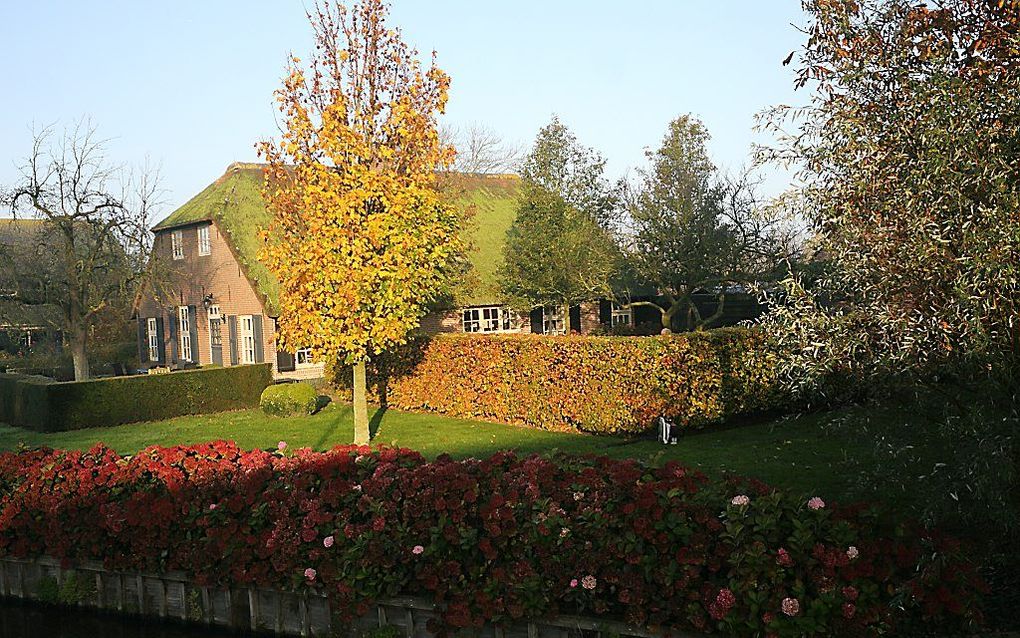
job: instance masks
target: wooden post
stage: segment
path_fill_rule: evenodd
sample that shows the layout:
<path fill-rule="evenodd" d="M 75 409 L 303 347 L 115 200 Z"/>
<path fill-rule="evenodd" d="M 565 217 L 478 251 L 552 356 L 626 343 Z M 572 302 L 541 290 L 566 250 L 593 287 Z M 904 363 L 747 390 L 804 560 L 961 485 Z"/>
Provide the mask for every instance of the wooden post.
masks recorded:
<path fill-rule="evenodd" d="M 105 595 L 105 586 L 103 578 L 103 570 L 97 570 L 94 576 L 94 580 L 97 593 L 96 600 L 96 605 L 100 610 L 106 607 Z"/>
<path fill-rule="evenodd" d="M 406 633 L 407 638 L 413 638 L 414 634 L 414 622 L 413 611 L 411 607 L 405 607 L 405 611 Z M 495 638 L 501 638 L 503 637 L 497 634 Z"/>
<path fill-rule="evenodd" d="M 123 574 L 118 574 L 117 576 L 116 606 L 118 611 L 123 611 L 125 599 L 124 592 L 125 594 L 125 586 Z"/>
<path fill-rule="evenodd" d="M 29 598 L 26 592 L 25 579 L 24 569 L 25 567 L 23 563 L 19 561 L 17 564 L 18 590 L 18 593 L 21 598 Z"/>
<path fill-rule="evenodd" d="M 143 578 L 140 574 L 136 576 L 136 583 L 138 590 L 139 613 L 142 615 L 146 615 L 146 600 L 144 582 Z"/>
<path fill-rule="evenodd" d="M 278 635 L 283 633 L 284 625 L 283 618 L 284 614 L 283 599 L 283 594 L 280 592 L 276 592 L 275 599 L 275 633 Z"/>
<path fill-rule="evenodd" d="M 298 606 L 300 622 L 300 632 L 301 636 L 310 636 L 310 617 L 308 612 L 307 599 L 307 594 L 302 594 L 298 599 Z M 329 623 L 328 612 L 328 605 L 327 607 L 327 631 L 326 635 L 330 635 L 328 627 Z"/>
<path fill-rule="evenodd" d="M 208 587 L 204 586 L 201 588 L 202 610 L 203 619 L 206 624 L 212 624 L 215 618 L 215 612 Z"/>
<path fill-rule="evenodd" d="M 250 627 L 253 632 L 258 630 L 259 608 L 258 594 L 256 588 L 249 588 L 248 593 L 250 620 Z"/>

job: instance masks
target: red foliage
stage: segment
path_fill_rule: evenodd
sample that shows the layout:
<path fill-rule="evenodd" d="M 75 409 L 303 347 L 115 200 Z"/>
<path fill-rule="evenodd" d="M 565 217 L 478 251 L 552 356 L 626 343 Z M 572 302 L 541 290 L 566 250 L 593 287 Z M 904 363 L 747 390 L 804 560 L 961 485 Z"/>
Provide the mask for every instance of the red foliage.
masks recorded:
<path fill-rule="evenodd" d="M 567 611 L 617 615 L 635 623 L 743 634 L 766 631 L 780 635 L 811 633 L 868 634 L 917 621 L 964 622 L 976 620 L 973 571 L 952 540 L 900 529 L 882 534 L 866 509 L 815 510 L 757 483 L 713 484 L 701 474 L 673 463 L 657 468 L 600 457 L 518 457 L 508 452 L 461 462 L 442 457 L 431 463 L 410 450 L 339 447 L 325 453 L 242 451 L 232 443 L 216 442 L 186 447 L 150 448 L 133 457 L 121 457 L 100 445 L 86 452 L 45 450 L 0 454 L 0 555 L 57 557 L 67 563 L 101 559 L 111 569 L 145 571 L 184 570 L 201 582 L 296 589 L 321 585 L 348 616 L 362 612 L 369 601 L 400 592 L 427 594 L 446 607 L 444 622 L 452 627 Z M 783 598 L 796 598 L 803 613 L 793 616 L 782 613 Z M 750 487 L 748 500 L 734 498 L 742 484 Z M 780 547 L 790 560 L 776 560 Z"/>

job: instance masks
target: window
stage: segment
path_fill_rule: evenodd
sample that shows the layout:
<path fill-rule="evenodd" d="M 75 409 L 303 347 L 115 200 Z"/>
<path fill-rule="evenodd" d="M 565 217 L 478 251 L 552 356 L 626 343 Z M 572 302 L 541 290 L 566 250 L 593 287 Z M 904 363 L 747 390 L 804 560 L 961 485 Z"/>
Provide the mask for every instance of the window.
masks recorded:
<path fill-rule="evenodd" d="M 27 350 L 32 348 L 33 342 L 33 335 L 31 331 L 25 331 L 20 338 L 20 344 L 23 348 Z"/>
<path fill-rule="evenodd" d="M 563 307 L 556 308 L 543 308 L 543 334 L 566 334 Z"/>
<path fill-rule="evenodd" d="M 256 363 L 256 356 L 254 326 L 254 321 L 252 315 L 240 316 L 241 360 L 241 364 L 252 364 Z"/>
<path fill-rule="evenodd" d="M 611 318 L 611 326 L 630 325 L 632 324 L 632 313 L 631 308 L 623 306 L 615 302 L 612 303 Z"/>
<path fill-rule="evenodd" d="M 179 312 L 180 358 L 185 361 L 195 361 L 192 357 L 191 326 L 191 319 L 188 306 L 180 306 L 178 312 Z"/>
<path fill-rule="evenodd" d="M 183 245 L 183 233 L 179 229 L 171 232 L 171 243 L 173 259 L 179 260 L 184 258 Z"/>
<path fill-rule="evenodd" d="M 462 327 L 464 332 L 479 332 L 483 333 L 506 332 L 514 330 L 514 314 L 508 309 L 501 307 L 464 308 L 462 315 Z"/>
<path fill-rule="evenodd" d="M 211 349 L 222 348 L 222 320 L 219 305 L 213 305 L 208 308 L 208 316 L 210 343 Z"/>
<path fill-rule="evenodd" d="M 147 318 L 146 324 L 147 332 L 147 340 L 149 356 L 149 361 L 158 362 L 160 358 L 160 344 L 158 330 L 158 323 L 156 317 Z"/>
<path fill-rule="evenodd" d="M 209 225 L 198 227 L 198 254 L 201 256 L 206 256 L 211 254 L 211 246 L 210 235 L 209 231 L 210 227 Z"/>
<path fill-rule="evenodd" d="M 295 365 L 298 367 L 306 367 L 314 365 L 314 362 L 311 357 L 311 348 L 300 348 L 295 353 Z"/>

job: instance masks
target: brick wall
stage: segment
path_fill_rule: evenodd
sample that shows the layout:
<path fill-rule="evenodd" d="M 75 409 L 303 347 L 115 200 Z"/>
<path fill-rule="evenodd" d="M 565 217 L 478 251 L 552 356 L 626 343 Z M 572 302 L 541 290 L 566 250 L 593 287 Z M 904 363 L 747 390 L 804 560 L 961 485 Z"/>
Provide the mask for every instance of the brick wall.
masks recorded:
<path fill-rule="evenodd" d="M 138 318 L 162 316 L 164 320 L 164 348 L 169 358 L 171 351 L 169 340 L 170 336 L 168 306 L 196 306 L 197 344 L 192 344 L 194 363 L 207 364 L 212 362 L 209 332 L 208 314 L 203 302 L 206 295 L 213 294 L 212 304 L 219 306 L 222 318 L 223 365 L 230 366 L 229 333 L 225 317 L 240 315 L 262 315 L 262 337 L 264 360 L 276 366 L 275 322 L 266 314 L 261 299 L 245 275 L 216 223 L 203 222 L 179 228 L 181 234 L 184 259 L 174 260 L 172 254 L 172 230 L 158 231 L 154 241 L 153 253 L 166 282 L 157 295 L 149 294 L 140 301 Z M 209 227 L 211 250 L 209 255 L 199 255 L 198 229 L 203 226 Z"/>

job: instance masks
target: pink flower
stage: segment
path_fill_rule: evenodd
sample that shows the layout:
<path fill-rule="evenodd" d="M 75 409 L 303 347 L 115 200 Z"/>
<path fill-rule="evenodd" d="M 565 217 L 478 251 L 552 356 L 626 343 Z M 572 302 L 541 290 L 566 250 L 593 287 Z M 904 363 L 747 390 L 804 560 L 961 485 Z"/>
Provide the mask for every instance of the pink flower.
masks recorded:
<path fill-rule="evenodd" d="M 842 612 L 844 617 L 848 619 L 852 618 L 856 611 L 856 606 L 851 603 L 845 603 L 842 607 Z"/>
<path fill-rule="evenodd" d="M 585 495 L 581 492 L 573 492 L 573 497 L 575 501 L 579 501 L 583 499 Z"/>
<path fill-rule="evenodd" d="M 745 506 L 749 504 L 750 500 L 747 495 L 736 495 L 731 500 L 731 504 L 735 506 Z"/>
<path fill-rule="evenodd" d="M 331 535 L 324 538 L 323 543 L 323 544 L 325 548 L 329 548 L 333 546 L 335 538 Z"/>
<path fill-rule="evenodd" d="M 305 578 L 310 581 L 314 581 L 316 577 L 317 573 L 315 569 L 311 568 L 307 568 L 304 572 Z"/>
<path fill-rule="evenodd" d="M 859 550 L 854 546 L 849 546 L 846 552 L 847 557 L 851 560 L 856 559 L 859 555 Z"/>
<path fill-rule="evenodd" d="M 570 581 L 570 587 L 572 588 L 576 588 L 578 585 L 578 580 L 575 578 Z"/>
<path fill-rule="evenodd" d="M 735 604 L 735 596 L 731 590 L 727 588 L 722 588 L 717 595 L 716 603 L 727 610 Z"/>
<path fill-rule="evenodd" d="M 771 623 L 774 619 L 774 615 L 770 612 L 765 612 L 762 616 L 762 622 L 766 625 Z"/>
<path fill-rule="evenodd" d="M 597 585 L 597 580 L 594 576 L 590 574 L 584 577 L 583 576 L 581 583 L 583 588 L 590 590 L 594 590 Z"/>
<path fill-rule="evenodd" d="M 560 532 L 560 538 L 564 538 L 569 535 L 569 529 L 567 528 L 562 528 Z"/>
<path fill-rule="evenodd" d="M 788 553 L 784 548 L 780 548 L 777 552 L 777 556 L 776 560 L 778 564 L 782 566 L 787 567 L 791 566 L 793 563 L 792 559 Z"/>
<path fill-rule="evenodd" d="M 800 611 L 800 606 L 799 601 L 795 598 L 790 598 L 788 597 L 783 599 L 781 606 L 782 612 L 786 615 L 792 617 L 798 615 Z"/>
<path fill-rule="evenodd" d="M 413 547 L 412 552 L 415 555 L 421 555 L 424 551 L 424 547 L 421 545 L 417 545 Z"/>
<path fill-rule="evenodd" d="M 287 447 L 287 442 L 280 440 L 277 445 L 277 449 L 281 452 L 285 451 Z"/>
<path fill-rule="evenodd" d="M 808 508 L 815 511 L 819 510 L 825 507 L 825 503 L 820 497 L 816 496 L 810 499 L 807 503 Z"/>
<path fill-rule="evenodd" d="M 209 506 L 209 510 L 211 511 L 216 509 L 217 508 L 217 504 L 210 504 Z"/>

